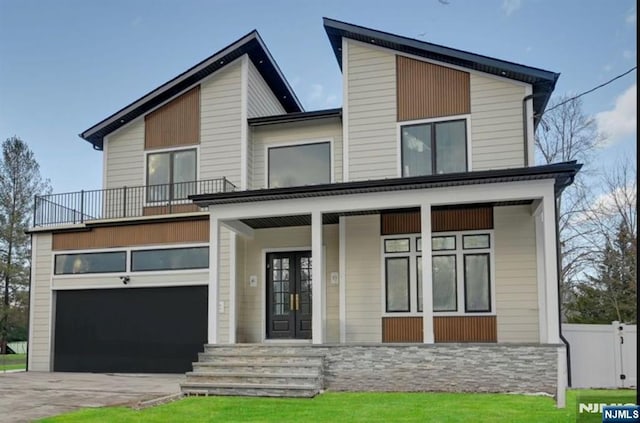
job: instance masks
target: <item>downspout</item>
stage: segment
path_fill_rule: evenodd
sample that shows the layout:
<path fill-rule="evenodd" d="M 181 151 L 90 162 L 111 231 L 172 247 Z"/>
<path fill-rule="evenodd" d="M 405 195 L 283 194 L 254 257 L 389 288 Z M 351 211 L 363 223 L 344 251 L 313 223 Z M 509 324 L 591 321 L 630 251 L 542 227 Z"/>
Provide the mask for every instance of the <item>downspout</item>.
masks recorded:
<path fill-rule="evenodd" d="M 567 373 L 568 388 L 572 386 L 571 368 L 570 345 L 567 339 L 562 335 L 562 329 L 561 294 L 561 265 L 562 267 L 560 249 L 559 226 L 558 202 L 554 200 L 555 214 L 556 249 L 557 273 L 558 295 L 558 311 L 559 337 L 566 347 Z"/>
<path fill-rule="evenodd" d="M 529 166 L 528 147 L 528 125 L 527 112 L 527 108 L 526 104 L 528 100 L 534 99 L 534 94 L 529 94 L 523 98 L 522 103 L 523 128 L 523 135 L 524 165 L 525 167 Z"/>

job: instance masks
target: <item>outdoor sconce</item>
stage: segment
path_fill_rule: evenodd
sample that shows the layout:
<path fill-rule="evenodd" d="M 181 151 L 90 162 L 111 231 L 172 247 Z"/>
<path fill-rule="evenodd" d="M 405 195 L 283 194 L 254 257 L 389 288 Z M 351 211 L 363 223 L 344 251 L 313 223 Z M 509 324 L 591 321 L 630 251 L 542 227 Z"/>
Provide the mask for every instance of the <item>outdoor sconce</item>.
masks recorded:
<path fill-rule="evenodd" d="M 120 278 L 122 282 L 122 283 L 126 285 L 130 281 L 130 277 L 128 276 L 121 276 Z"/>

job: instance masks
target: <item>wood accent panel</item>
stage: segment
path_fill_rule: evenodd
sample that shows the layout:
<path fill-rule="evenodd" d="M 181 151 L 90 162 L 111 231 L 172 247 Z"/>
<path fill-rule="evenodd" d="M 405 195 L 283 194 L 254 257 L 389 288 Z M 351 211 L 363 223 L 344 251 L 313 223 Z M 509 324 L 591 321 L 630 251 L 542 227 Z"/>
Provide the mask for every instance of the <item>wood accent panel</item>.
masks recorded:
<path fill-rule="evenodd" d="M 141 245 L 198 242 L 209 242 L 209 220 L 204 218 L 199 220 L 186 220 L 171 222 L 145 223 L 105 227 L 95 227 L 88 231 L 54 233 L 52 250 L 76 250 L 121 247 Z"/>
<path fill-rule="evenodd" d="M 435 342 L 497 342 L 497 322 L 495 316 L 434 316 L 434 336 Z M 423 342 L 423 317 L 382 317 L 382 342 Z"/>
<path fill-rule="evenodd" d="M 497 322 L 495 316 L 443 316 L 441 317 L 434 317 L 434 334 L 435 342 L 497 342 Z"/>
<path fill-rule="evenodd" d="M 466 114 L 470 114 L 470 77 L 469 73 L 401 56 L 396 56 L 397 86 L 397 121 L 403 121 Z"/>
<path fill-rule="evenodd" d="M 152 149 L 186 145 L 198 144 L 200 141 L 200 86 L 197 86 L 161 107 L 145 116 L 145 149 Z"/>
<path fill-rule="evenodd" d="M 423 317 L 382 317 L 382 342 L 423 342 Z"/>
<path fill-rule="evenodd" d="M 193 212 L 197 212 L 201 210 L 197 205 L 193 204 L 176 204 L 178 205 L 166 206 L 153 206 L 143 207 L 143 216 L 151 216 L 167 214 L 186 213 Z"/>
<path fill-rule="evenodd" d="M 432 232 L 472 230 L 493 229 L 493 207 L 478 207 L 476 208 L 444 209 L 432 209 L 431 218 Z M 421 223 L 420 212 L 395 212 L 381 214 L 381 235 L 387 235 L 417 233 L 421 232 Z"/>

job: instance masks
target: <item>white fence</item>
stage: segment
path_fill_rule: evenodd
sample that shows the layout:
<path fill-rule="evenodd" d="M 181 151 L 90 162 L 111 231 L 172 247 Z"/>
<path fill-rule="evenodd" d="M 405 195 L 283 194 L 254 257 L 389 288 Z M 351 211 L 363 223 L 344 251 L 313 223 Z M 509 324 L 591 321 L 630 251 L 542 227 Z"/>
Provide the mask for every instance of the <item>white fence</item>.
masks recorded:
<path fill-rule="evenodd" d="M 572 387 L 577 388 L 628 388 L 637 386 L 637 326 L 621 324 L 616 321 L 609 325 L 583 324 L 562 324 L 562 332 L 570 345 L 570 352 Z"/>

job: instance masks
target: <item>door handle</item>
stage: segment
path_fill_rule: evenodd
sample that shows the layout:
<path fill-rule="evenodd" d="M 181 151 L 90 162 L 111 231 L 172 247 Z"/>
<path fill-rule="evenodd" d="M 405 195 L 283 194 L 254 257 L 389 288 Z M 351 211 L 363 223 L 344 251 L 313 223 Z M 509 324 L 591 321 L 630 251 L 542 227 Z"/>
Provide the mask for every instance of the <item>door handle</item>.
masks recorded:
<path fill-rule="evenodd" d="M 292 311 L 296 311 L 295 304 L 294 294 L 290 294 L 290 310 Z"/>
<path fill-rule="evenodd" d="M 296 306 L 295 310 L 298 311 L 299 309 L 299 294 L 295 294 L 295 298 Z"/>

